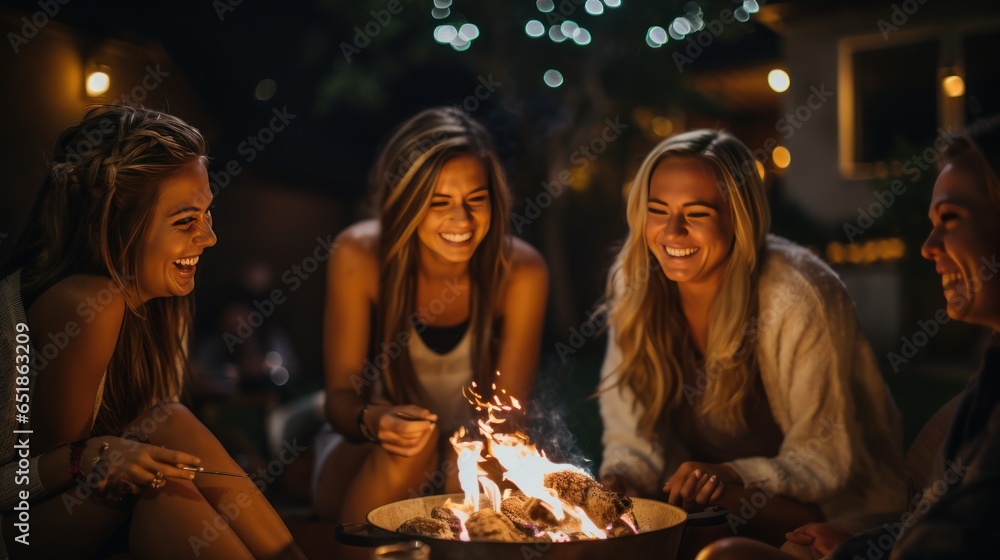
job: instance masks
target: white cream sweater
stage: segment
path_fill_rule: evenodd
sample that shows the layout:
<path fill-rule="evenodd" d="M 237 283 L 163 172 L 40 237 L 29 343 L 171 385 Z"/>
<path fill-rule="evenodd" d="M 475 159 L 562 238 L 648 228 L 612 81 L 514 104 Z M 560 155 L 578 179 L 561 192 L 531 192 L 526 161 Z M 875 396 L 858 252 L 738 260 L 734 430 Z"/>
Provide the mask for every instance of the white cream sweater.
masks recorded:
<path fill-rule="evenodd" d="M 757 351 L 759 369 L 771 412 L 785 438 L 776 457 L 744 457 L 728 462 L 740 475 L 747 489 L 764 488 L 805 502 L 818 503 L 828 520 L 906 509 L 903 473 L 902 430 L 899 414 L 884 384 L 871 349 L 860 328 L 853 303 L 836 274 L 809 251 L 777 236 L 769 236 L 760 279 Z M 670 433 L 655 442 L 641 436 L 637 427 L 642 408 L 629 388 L 620 391 L 614 387 L 600 393 L 600 410 L 604 422 L 602 476 L 613 472 L 628 477 L 643 493 L 654 493 L 690 454 Z M 601 370 L 601 388 L 615 383 L 622 359 L 611 328 L 607 354 Z"/>

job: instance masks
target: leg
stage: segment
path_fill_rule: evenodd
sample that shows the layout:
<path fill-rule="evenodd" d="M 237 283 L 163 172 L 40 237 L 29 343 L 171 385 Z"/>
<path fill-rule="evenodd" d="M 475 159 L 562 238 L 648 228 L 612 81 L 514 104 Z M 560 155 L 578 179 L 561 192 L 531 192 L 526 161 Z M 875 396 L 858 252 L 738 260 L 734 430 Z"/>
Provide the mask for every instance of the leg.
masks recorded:
<path fill-rule="evenodd" d="M 349 488 L 368 456 L 375 446 L 371 444 L 356 445 L 346 441 L 341 434 L 326 432 L 317 437 L 316 448 L 317 460 L 313 499 L 317 511 L 324 519 L 338 521 Z"/>
<path fill-rule="evenodd" d="M 129 536 L 129 548 L 135 557 L 155 560 L 194 557 L 209 559 L 250 559 L 254 557 L 231 527 L 230 520 L 238 518 L 240 511 L 235 509 L 220 515 L 206 500 L 192 481 L 171 480 L 160 490 L 146 489 L 135 504 L 133 521 Z"/>
<path fill-rule="evenodd" d="M 436 442 L 440 436 L 435 426 L 431 439 L 421 452 L 412 457 L 402 457 L 390 454 L 380 447 L 375 447 L 367 455 L 361 467 L 349 484 L 346 491 L 340 517 L 342 522 L 364 522 L 369 511 L 379 506 L 418 495 L 420 486 L 427 482 L 424 473 L 435 471 L 438 467 L 438 454 Z"/>
<path fill-rule="evenodd" d="M 192 516 L 202 528 L 204 522 L 211 523 L 217 514 L 222 516 L 248 551 L 256 558 L 275 558 L 287 551 L 294 553 L 295 548 L 290 534 L 282 521 L 261 492 L 273 480 L 268 471 L 259 472 L 243 478 L 209 475 L 197 475 L 192 486 L 214 510 L 215 515 L 201 508 Z M 131 427 L 147 437 L 152 443 L 198 456 L 206 469 L 226 471 L 239 471 L 239 467 L 216 439 L 186 407 L 178 404 L 166 404 L 149 410 L 132 422 Z M 295 442 L 284 450 L 275 470 L 280 474 L 286 464 L 297 458 Z M 178 481 L 170 480 L 168 487 L 173 485 L 179 493 Z M 188 499 L 195 500 L 194 494 L 186 493 Z M 147 527 L 142 523 L 136 528 Z"/>
<path fill-rule="evenodd" d="M 788 555 L 771 546 L 761 542 L 741 537 L 728 537 L 714 542 L 706 547 L 697 555 L 696 560 L 745 560 L 751 558 L 757 560 L 797 560 L 792 556 Z"/>

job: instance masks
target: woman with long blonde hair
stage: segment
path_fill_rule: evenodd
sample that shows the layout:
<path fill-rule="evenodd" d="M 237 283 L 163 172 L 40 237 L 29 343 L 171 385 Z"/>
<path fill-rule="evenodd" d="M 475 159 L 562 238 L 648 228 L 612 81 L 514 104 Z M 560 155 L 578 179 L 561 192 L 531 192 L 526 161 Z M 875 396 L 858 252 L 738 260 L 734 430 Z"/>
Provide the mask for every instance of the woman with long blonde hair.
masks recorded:
<path fill-rule="evenodd" d="M 302 558 L 288 530 L 249 477 L 211 475 L 204 469 L 239 473 L 239 467 L 210 432 L 179 401 L 188 369 L 187 342 L 191 324 L 196 266 L 204 250 L 214 245 L 205 142 L 199 131 L 176 117 L 156 111 L 118 106 L 99 106 L 88 111 L 81 122 L 60 135 L 46 179 L 15 257 L 5 268 L 0 283 L 3 341 L 3 429 L 0 433 L 3 457 L 0 497 L 4 512 L 0 558 L 52 558 L 89 557 L 114 551 L 106 546 L 118 532 L 133 555 L 143 558 Z"/>
<path fill-rule="evenodd" d="M 602 479 L 613 488 L 652 496 L 662 491 L 669 502 L 692 508 L 714 501 L 730 507 L 732 529 L 774 540 L 802 522 L 859 512 L 892 511 L 903 504 L 901 424 L 847 293 L 833 271 L 805 249 L 769 233 L 770 214 L 762 182 L 749 150 L 735 137 L 717 130 L 694 130 L 662 141 L 645 159 L 629 189 L 627 205 L 628 236 L 611 269 L 608 281 L 609 345 L 602 371 L 600 406 L 605 425 Z"/>
<path fill-rule="evenodd" d="M 321 514 L 347 522 L 362 521 L 370 509 L 397 500 L 452 489 L 456 470 L 446 438 L 469 417 L 470 408 L 461 389 L 474 380 L 487 399 L 492 386 L 519 399 L 529 396 L 538 362 L 548 279 L 545 263 L 532 247 L 507 233 L 510 194 L 487 129 L 456 108 L 426 109 L 403 123 L 382 150 L 372 170 L 371 183 L 376 194 L 377 218 L 352 225 L 336 238 L 329 263 L 324 332 L 327 428 L 318 437 L 315 500 Z"/>

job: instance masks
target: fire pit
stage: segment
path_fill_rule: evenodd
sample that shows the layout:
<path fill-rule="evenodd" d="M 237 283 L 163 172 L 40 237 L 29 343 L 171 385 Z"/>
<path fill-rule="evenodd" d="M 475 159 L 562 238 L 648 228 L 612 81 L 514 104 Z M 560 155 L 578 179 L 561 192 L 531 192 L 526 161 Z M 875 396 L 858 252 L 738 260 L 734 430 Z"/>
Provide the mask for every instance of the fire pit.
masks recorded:
<path fill-rule="evenodd" d="M 531 558 L 545 554 L 545 558 L 606 558 L 613 554 L 633 553 L 645 556 L 654 551 L 660 558 L 673 558 L 679 547 L 685 524 L 696 517 L 699 525 L 724 523 L 726 511 L 689 516 L 684 510 L 661 502 L 633 498 L 607 490 L 582 469 L 573 465 L 553 463 L 522 432 L 502 433 L 496 430 L 510 412 L 521 408 L 517 400 L 501 392 L 485 402 L 474 384 L 462 392 L 480 415 L 478 426 L 482 439 L 472 439 L 463 427 L 449 439 L 457 453 L 458 479 L 464 493 L 411 499 L 376 508 L 367 516 L 371 527 L 352 525 L 338 527 L 338 540 L 347 544 L 373 545 L 390 540 L 420 539 L 430 544 L 436 558 Z M 489 462 L 502 472 L 491 477 L 482 464 Z"/>
<path fill-rule="evenodd" d="M 618 538 L 582 540 L 566 542 L 522 542 L 466 541 L 428 537 L 418 538 L 430 546 L 434 560 L 464 559 L 477 560 L 522 560 L 536 558 L 551 560 L 626 558 L 645 558 L 654 556 L 666 560 L 675 559 L 687 526 L 717 525 L 725 522 L 727 511 L 689 515 L 680 508 L 654 500 L 632 498 L 633 513 L 637 522 L 637 534 Z M 412 519 L 431 516 L 434 509 L 443 506 L 444 502 L 463 500 L 463 493 L 407 499 L 374 509 L 367 516 L 368 524 L 338 525 L 336 537 L 340 543 L 357 546 L 375 546 L 386 543 L 413 540 L 413 536 L 396 532 L 395 528 Z"/>

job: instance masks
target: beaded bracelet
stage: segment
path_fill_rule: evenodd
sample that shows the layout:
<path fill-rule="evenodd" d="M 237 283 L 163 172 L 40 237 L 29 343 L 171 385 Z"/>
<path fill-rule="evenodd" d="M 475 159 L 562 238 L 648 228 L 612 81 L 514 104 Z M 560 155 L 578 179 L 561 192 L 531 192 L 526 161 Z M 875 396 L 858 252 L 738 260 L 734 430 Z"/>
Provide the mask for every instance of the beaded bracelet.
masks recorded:
<path fill-rule="evenodd" d="M 376 436 L 372 434 L 364 420 L 364 417 L 367 410 L 372 405 L 368 402 L 360 411 L 357 418 L 357 424 L 359 431 L 364 438 L 373 443 L 379 444 L 380 440 Z"/>
<path fill-rule="evenodd" d="M 86 477 L 80 465 L 80 461 L 88 439 L 80 439 L 70 443 L 70 454 L 68 471 L 74 480 L 81 480 Z"/>

